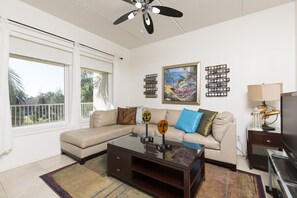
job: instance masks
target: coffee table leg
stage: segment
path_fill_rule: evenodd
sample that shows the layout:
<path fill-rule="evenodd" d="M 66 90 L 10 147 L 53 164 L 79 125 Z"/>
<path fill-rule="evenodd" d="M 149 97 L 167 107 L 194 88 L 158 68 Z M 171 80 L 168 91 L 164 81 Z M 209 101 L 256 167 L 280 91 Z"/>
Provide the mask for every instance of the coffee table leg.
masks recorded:
<path fill-rule="evenodd" d="M 188 171 L 184 171 L 184 198 L 189 198 L 190 196 L 190 192 L 191 194 L 190 189 L 190 172 Z"/>

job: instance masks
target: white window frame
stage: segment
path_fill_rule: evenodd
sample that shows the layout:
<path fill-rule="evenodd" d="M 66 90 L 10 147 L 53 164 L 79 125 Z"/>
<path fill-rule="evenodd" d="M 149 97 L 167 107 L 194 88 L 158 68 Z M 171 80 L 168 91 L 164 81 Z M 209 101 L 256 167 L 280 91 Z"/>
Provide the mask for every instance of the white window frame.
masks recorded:
<path fill-rule="evenodd" d="M 70 70 L 71 66 L 64 65 L 64 107 L 65 109 L 64 114 L 65 112 L 64 118 L 66 118 L 62 121 L 55 122 L 49 123 L 36 124 L 17 127 L 13 127 L 12 130 L 15 136 L 31 135 L 32 134 L 48 132 L 58 130 L 68 129 L 70 121 L 69 117 L 70 92 L 70 74 L 71 74 Z M 34 58 L 28 57 L 23 57 L 19 55 L 17 55 L 11 54 L 10 57 L 17 58 L 29 61 L 43 62 L 45 63 L 54 65 L 55 63 L 49 61 L 39 60 L 38 61 Z M 62 65 L 64 64 L 60 64 L 58 65 Z"/>
<path fill-rule="evenodd" d="M 70 96 L 72 87 L 71 82 L 71 78 L 72 73 L 71 73 L 74 62 L 70 63 L 68 62 L 72 60 L 73 51 L 74 49 L 73 42 L 67 41 L 63 39 L 52 36 L 39 31 L 18 25 L 13 23 L 9 23 L 9 27 L 11 31 L 10 34 L 10 40 L 12 37 L 21 39 L 31 42 L 57 49 L 61 51 L 61 50 L 65 52 L 71 53 L 71 59 L 67 58 L 68 59 L 64 60 L 70 64 L 62 63 L 59 61 L 49 60 L 45 60 L 45 62 L 49 61 L 50 62 L 56 62 L 63 65 L 63 64 L 68 66 L 65 66 L 64 86 L 64 92 L 65 120 L 60 122 L 47 123 L 17 127 L 12 128 L 13 136 L 16 137 L 49 132 L 64 131 L 72 129 L 70 125 L 71 120 L 70 115 Z M 15 49 L 17 52 L 21 52 L 26 53 L 26 51 L 21 49 Z M 28 56 L 28 58 L 32 58 L 33 61 L 37 57 L 32 57 Z M 57 56 L 58 60 L 60 60 L 61 56 Z M 15 54 L 21 56 L 25 54 Z M 14 48 L 9 51 L 13 52 Z M 39 58 L 42 60 L 42 57 Z"/>
<path fill-rule="evenodd" d="M 84 69 L 88 69 L 94 71 L 102 72 L 106 72 L 108 76 L 108 94 L 109 100 L 108 104 L 107 109 L 111 109 L 111 102 L 112 104 L 114 98 L 113 95 L 114 90 L 113 89 L 114 80 L 113 77 L 114 63 L 113 65 L 114 56 L 110 55 L 104 53 L 81 45 L 79 47 L 79 53 L 81 58 L 80 65 L 80 72 Z M 81 113 L 81 109 L 80 111 L 81 127 L 84 128 L 90 127 L 89 126 L 90 119 L 88 118 L 82 118 Z M 98 65 L 95 64 L 97 63 Z"/>

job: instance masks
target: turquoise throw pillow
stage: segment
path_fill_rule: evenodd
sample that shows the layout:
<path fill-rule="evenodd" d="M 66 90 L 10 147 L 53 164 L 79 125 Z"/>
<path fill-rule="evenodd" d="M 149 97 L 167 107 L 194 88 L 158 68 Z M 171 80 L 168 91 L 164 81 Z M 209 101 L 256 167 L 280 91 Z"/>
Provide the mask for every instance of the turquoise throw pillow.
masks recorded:
<path fill-rule="evenodd" d="M 194 111 L 186 109 L 183 109 L 179 118 L 175 126 L 176 129 L 179 129 L 184 131 L 188 133 L 195 133 L 198 126 L 203 115 L 203 113 L 201 112 Z"/>

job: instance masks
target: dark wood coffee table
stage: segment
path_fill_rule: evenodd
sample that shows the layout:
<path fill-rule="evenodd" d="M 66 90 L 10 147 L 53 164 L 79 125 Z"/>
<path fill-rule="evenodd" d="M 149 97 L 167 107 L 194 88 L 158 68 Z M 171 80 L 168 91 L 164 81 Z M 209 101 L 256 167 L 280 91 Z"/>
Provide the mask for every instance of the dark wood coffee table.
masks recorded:
<path fill-rule="evenodd" d="M 156 149 L 156 144 L 162 144 L 162 139 L 158 137 L 154 137 L 154 143 L 142 143 L 139 137 L 131 135 L 118 139 L 107 145 L 107 175 L 112 176 L 149 194 L 158 197 L 195 197 L 205 177 L 205 166 L 204 147 L 203 145 L 187 142 L 166 141 L 166 144 L 172 145 L 171 149 L 161 152 Z"/>

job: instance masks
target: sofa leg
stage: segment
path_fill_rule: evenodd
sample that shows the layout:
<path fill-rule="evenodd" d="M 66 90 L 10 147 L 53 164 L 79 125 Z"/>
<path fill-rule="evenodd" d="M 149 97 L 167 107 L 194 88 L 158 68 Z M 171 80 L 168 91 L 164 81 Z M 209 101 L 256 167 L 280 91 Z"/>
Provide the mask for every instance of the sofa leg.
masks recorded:
<path fill-rule="evenodd" d="M 237 170 L 236 165 L 231 165 L 230 168 L 233 172 L 236 172 Z"/>
<path fill-rule="evenodd" d="M 228 168 L 232 171 L 236 172 L 237 168 L 236 164 L 232 164 L 218 161 L 210 159 L 205 159 L 206 162 L 209 163 L 224 167 Z"/>
<path fill-rule="evenodd" d="M 82 159 L 78 160 L 78 161 L 80 165 L 84 165 L 86 160 Z"/>

